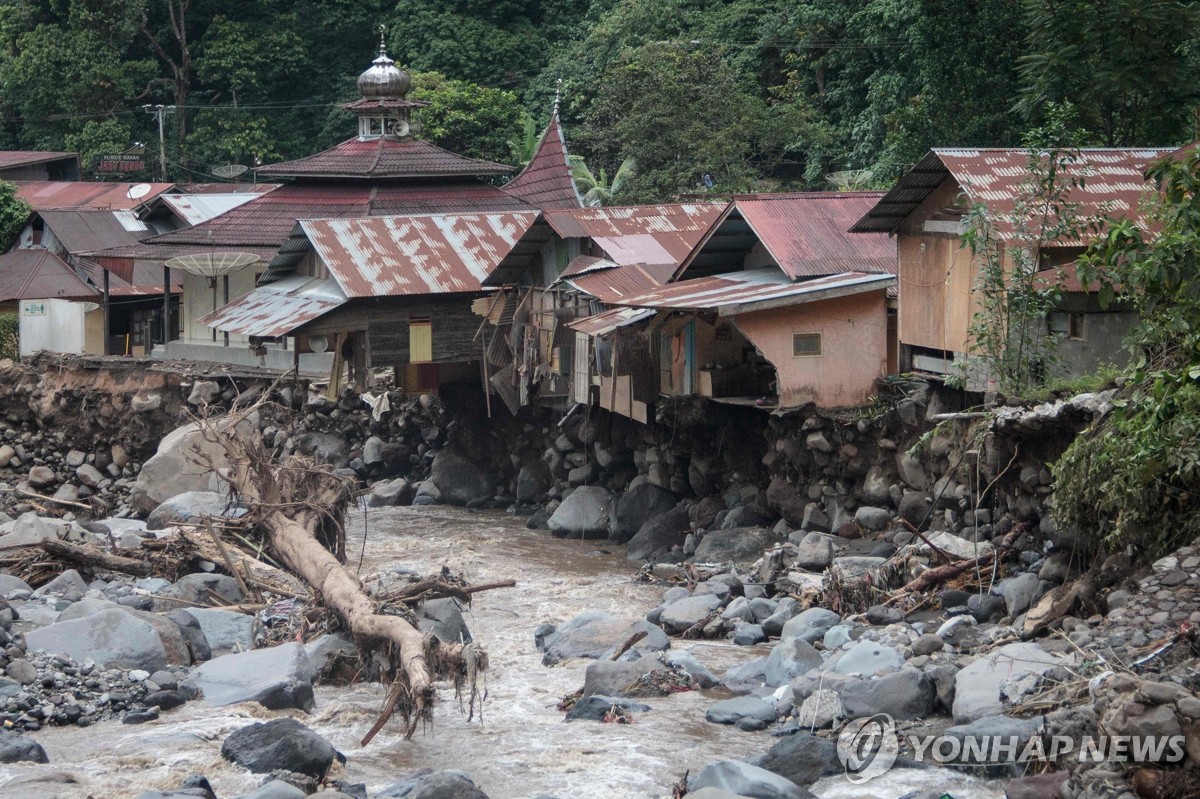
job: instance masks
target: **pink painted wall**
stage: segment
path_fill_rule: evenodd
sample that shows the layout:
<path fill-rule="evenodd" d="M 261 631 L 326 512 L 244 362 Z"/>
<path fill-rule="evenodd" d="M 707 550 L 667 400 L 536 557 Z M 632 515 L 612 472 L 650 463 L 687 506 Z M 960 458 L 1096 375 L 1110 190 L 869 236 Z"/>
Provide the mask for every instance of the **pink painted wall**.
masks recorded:
<path fill-rule="evenodd" d="M 885 290 L 871 292 L 784 308 L 760 311 L 738 315 L 734 320 L 743 333 L 776 368 L 781 406 L 797 406 L 812 402 L 823 408 L 856 407 L 867 404 L 874 393 L 874 381 L 887 373 L 887 320 Z M 822 355 L 793 357 L 793 333 L 822 333 Z"/>

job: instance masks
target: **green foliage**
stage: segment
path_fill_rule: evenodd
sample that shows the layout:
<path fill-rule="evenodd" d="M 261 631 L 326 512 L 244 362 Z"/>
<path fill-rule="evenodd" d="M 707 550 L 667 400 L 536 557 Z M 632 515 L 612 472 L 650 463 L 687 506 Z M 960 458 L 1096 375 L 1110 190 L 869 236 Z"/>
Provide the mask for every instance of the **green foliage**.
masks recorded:
<path fill-rule="evenodd" d="M 1192 50 L 1194 33 L 1200 25 L 1200 9 L 1193 3 L 1174 0 L 1024 0 L 1027 52 L 1018 60 L 1022 85 L 1018 107 L 1030 120 L 1039 120 L 1048 103 L 1069 101 L 1080 111 L 1086 128 L 1107 146 L 1132 146 L 1174 141 L 1186 134 L 1190 113 L 1200 96 L 1200 64 Z"/>
<path fill-rule="evenodd" d="M 28 203 L 17 196 L 17 188 L 14 184 L 0 180 L 0 250 L 7 250 L 29 218 L 32 210 Z"/>
<path fill-rule="evenodd" d="M 1111 415 L 1073 441 L 1056 466 L 1055 518 L 1058 524 L 1087 534 L 1097 543 L 1111 547 L 1134 546 L 1154 555 L 1200 534 L 1200 304 L 1200 273 L 1196 257 L 1200 249 L 1200 155 L 1193 153 L 1182 160 L 1166 160 L 1150 171 L 1159 193 L 1149 201 L 1147 228 L 1112 221 L 1090 246 L 1078 265 L 1080 279 L 1101 288 L 1103 301 L 1124 300 L 1139 312 L 1141 319 L 1133 335 L 1142 357 L 1130 367 L 1128 384 Z"/>
<path fill-rule="evenodd" d="M 507 143 L 514 163 L 518 168 L 522 168 L 530 162 L 535 154 L 541 141 L 541 136 L 536 122 L 533 117 L 525 113 L 522 117 L 521 135 L 517 138 L 509 139 Z"/>
<path fill-rule="evenodd" d="M 623 161 L 610 182 L 604 169 L 600 169 L 598 175 L 593 173 L 581 156 L 571 154 L 569 161 L 573 178 L 577 188 L 582 194 L 583 204 L 592 208 L 611 204 L 614 196 L 618 195 L 636 172 L 636 164 L 631 158 Z"/>
<path fill-rule="evenodd" d="M 18 360 L 19 356 L 19 318 L 17 314 L 0 314 L 0 359 Z"/>
<path fill-rule="evenodd" d="M 512 154 L 509 141 L 521 127 L 522 115 L 517 96 L 513 92 L 488 88 L 464 81 L 448 79 L 438 72 L 412 74 L 413 86 L 409 97 L 429 102 L 430 106 L 418 110 L 415 117 L 419 124 L 421 137 L 451 151 L 477 158 L 502 162 L 508 160 Z"/>
<path fill-rule="evenodd" d="M 99 157 L 123 152 L 129 147 L 132 139 L 130 127 L 127 121 L 112 118 L 100 120 L 87 120 L 78 131 L 66 134 L 64 138 L 64 145 L 68 151 L 79 152 L 81 166 L 86 170 L 92 168 Z"/>

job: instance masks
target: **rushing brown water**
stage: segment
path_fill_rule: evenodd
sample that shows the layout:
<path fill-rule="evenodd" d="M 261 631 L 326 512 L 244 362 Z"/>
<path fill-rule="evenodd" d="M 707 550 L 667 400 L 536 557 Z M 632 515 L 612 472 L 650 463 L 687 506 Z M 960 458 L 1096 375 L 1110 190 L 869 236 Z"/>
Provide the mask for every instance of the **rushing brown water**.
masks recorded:
<path fill-rule="evenodd" d="M 294 714 L 333 742 L 349 759 L 339 778 L 367 784 L 372 793 L 419 768 L 465 770 L 492 799 L 549 796 L 593 799 L 670 796 L 672 786 L 688 769 L 694 773 L 714 759 L 745 757 L 766 750 L 774 740 L 766 733 L 746 733 L 704 722 L 704 712 L 720 694 L 695 692 L 644 701 L 654 708 L 631 725 L 566 722 L 555 706 L 560 696 L 581 687 L 587 660 L 546 668 L 534 646 L 533 631 L 543 621 L 560 623 L 587 609 L 640 617 L 659 602 L 661 589 L 631 581 L 636 570 L 621 548 L 605 543 L 554 539 L 504 515 L 433 507 L 372 510 L 365 517 L 367 533 L 363 548 L 364 514 L 354 513 L 349 521 L 349 547 L 355 566 L 361 547 L 364 575 L 399 566 L 430 574 L 445 565 L 476 583 L 515 577 L 518 587 L 479 594 L 466 618 L 473 635 L 489 652 L 491 663 L 482 720 L 468 722 L 457 706 L 451 686 L 442 686 L 434 727 L 405 742 L 393 724 L 364 748 L 357 744 L 378 715 L 385 689 L 377 684 L 317 689 L 317 711 L 310 717 Z M 144 791 L 174 789 L 187 774 L 206 774 L 221 798 L 254 789 L 263 779 L 222 761 L 218 752 L 225 735 L 249 722 L 283 715 L 251 704 L 213 709 L 200 700 L 164 714 L 159 721 L 134 727 L 110 721 L 87 728 L 51 728 L 35 734 L 50 757 L 50 765 L 0 765 L 0 797 L 120 798 Z M 717 672 L 763 652 L 716 641 L 690 643 L 697 658 Z"/>

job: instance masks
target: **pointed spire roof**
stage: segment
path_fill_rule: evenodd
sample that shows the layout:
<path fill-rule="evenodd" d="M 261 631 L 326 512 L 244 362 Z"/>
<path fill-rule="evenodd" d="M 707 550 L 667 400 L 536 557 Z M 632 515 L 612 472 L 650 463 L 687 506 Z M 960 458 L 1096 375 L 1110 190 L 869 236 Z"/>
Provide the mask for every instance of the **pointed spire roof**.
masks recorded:
<path fill-rule="evenodd" d="M 550 121 L 531 160 L 515 178 L 503 186 L 501 190 L 542 210 L 574 208 L 583 207 L 583 202 L 572 176 L 565 139 L 558 114 L 558 95 L 556 94 L 554 110 Z"/>

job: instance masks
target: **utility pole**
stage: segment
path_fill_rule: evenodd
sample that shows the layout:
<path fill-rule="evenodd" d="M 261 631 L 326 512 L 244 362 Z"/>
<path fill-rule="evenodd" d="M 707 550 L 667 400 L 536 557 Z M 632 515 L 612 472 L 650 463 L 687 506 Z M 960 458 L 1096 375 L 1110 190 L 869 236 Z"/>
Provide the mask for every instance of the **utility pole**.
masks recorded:
<path fill-rule="evenodd" d="M 144 105 L 140 108 L 145 112 L 155 115 L 157 119 L 159 139 L 160 173 L 160 179 L 165 183 L 167 178 L 167 172 L 164 130 L 165 116 L 170 113 L 174 113 L 176 109 L 175 106 L 167 106 L 159 104 L 157 105 Z"/>

